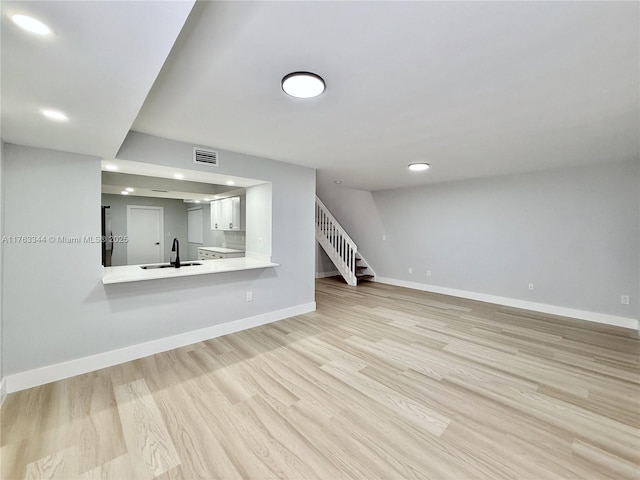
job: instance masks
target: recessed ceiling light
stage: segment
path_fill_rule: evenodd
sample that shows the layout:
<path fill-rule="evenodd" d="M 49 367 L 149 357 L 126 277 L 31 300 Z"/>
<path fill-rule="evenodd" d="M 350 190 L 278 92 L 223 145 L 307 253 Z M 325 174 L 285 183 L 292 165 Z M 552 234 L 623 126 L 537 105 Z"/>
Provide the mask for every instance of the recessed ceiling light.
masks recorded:
<path fill-rule="evenodd" d="M 180 173 L 175 173 L 174 176 L 174 178 L 179 179 L 183 179 L 184 177 L 184 175 Z"/>
<path fill-rule="evenodd" d="M 108 165 L 105 165 L 105 169 L 110 171 L 114 171 L 118 170 L 118 167 L 114 165 L 110 164 L 106 164 Z"/>
<path fill-rule="evenodd" d="M 209 198 L 205 198 L 204 201 L 211 201 L 211 199 Z"/>
<path fill-rule="evenodd" d="M 43 36 L 51 34 L 52 30 L 48 26 L 36 19 L 25 15 L 18 14 L 11 17 L 13 22 L 20 27 L 25 30 L 35 34 Z"/>
<path fill-rule="evenodd" d="M 289 95 L 298 98 L 311 98 L 320 95 L 325 89 L 325 82 L 321 77 L 313 73 L 307 72 L 294 72 L 287 75 L 283 78 L 281 83 L 283 91 Z"/>
<path fill-rule="evenodd" d="M 334 180 L 333 183 L 336 184 L 341 184 L 344 183 L 340 180 Z"/>
<path fill-rule="evenodd" d="M 124 195 L 128 195 L 129 193 L 128 191 L 124 190 L 120 192 L 122 193 L 120 194 Z"/>
<path fill-rule="evenodd" d="M 227 180 L 226 183 L 228 185 L 234 185 L 235 183 L 235 182 L 231 180 Z"/>
<path fill-rule="evenodd" d="M 57 110 L 48 109 L 44 109 L 40 111 L 42 112 L 42 114 L 49 119 L 56 121 L 67 121 L 68 119 L 67 115 L 62 112 Z"/>
<path fill-rule="evenodd" d="M 130 187 L 127 187 L 125 190 L 128 192 L 134 192 L 134 188 Z"/>
<path fill-rule="evenodd" d="M 200 202 L 200 200 L 195 200 L 195 203 L 199 204 Z"/>
<path fill-rule="evenodd" d="M 430 164 L 422 162 L 420 163 L 413 163 L 409 165 L 408 166 L 409 170 L 414 171 L 424 171 L 430 168 Z"/>

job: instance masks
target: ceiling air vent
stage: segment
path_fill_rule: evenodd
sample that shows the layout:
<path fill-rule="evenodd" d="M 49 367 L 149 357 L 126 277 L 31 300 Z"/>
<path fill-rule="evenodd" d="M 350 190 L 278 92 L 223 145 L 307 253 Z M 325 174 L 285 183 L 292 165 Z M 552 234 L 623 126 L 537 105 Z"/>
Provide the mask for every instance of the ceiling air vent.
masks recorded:
<path fill-rule="evenodd" d="M 201 164 L 211 166 L 218 166 L 218 152 L 194 147 L 193 152 L 193 163 L 197 164 Z"/>

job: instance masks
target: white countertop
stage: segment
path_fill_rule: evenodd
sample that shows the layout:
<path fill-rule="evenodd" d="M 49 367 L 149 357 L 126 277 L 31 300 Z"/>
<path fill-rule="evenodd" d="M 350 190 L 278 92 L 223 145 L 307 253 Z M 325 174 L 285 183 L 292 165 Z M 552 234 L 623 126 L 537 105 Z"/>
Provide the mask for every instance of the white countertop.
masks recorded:
<path fill-rule="evenodd" d="M 246 252 L 244 250 L 240 250 L 221 247 L 198 247 L 198 249 L 200 249 L 222 254 L 233 253 L 242 253 Z"/>
<path fill-rule="evenodd" d="M 279 264 L 246 257 L 236 258 L 208 260 L 199 260 L 196 262 L 203 265 L 185 266 L 178 268 L 163 268 L 146 270 L 141 268 L 141 265 L 106 267 L 103 270 L 103 276 L 102 280 L 103 284 L 109 284 L 188 276 L 211 274 L 246 270 L 259 269 L 279 266 Z"/>

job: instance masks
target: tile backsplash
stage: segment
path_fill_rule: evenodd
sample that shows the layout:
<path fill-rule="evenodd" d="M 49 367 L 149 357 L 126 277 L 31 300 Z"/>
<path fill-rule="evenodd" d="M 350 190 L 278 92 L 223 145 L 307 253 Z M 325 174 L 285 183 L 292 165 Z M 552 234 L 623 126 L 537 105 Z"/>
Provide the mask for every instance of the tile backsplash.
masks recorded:
<path fill-rule="evenodd" d="M 223 234 L 222 243 L 221 247 L 236 249 L 241 250 L 245 250 L 246 242 L 245 231 L 224 231 Z"/>

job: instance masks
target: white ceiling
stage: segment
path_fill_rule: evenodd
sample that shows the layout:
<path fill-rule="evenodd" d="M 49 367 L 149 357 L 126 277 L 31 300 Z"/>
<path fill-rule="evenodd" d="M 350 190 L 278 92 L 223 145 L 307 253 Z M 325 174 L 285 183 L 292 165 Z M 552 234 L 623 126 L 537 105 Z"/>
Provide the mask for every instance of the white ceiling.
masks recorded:
<path fill-rule="evenodd" d="M 152 88 L 153 80 L 175 38 L 190 4 L 155 2 L 138 8 L 139 2 L 3 2 L 2 62 L 3 140 L 30 145 L 40 137 L 42 146 L 103 155 L 121 142 L 128 129 L 182 141 L 317 167 L 319 182 L 341 180 L 344 186 L 374 190 L 550 168 L 639 159 L 640 3 L 627 2 L 197 2 Z M 23 6 L 52 15 L 66 61 L 61 67 L 51 60 L 52 80 L 31 82 L 33 76 L 46 76 L 38 62 L 50 54 L 6 23 L 6 4 Z M 72 135 L 23 112 L 33 99 L 43 102 L 55 95 L 61 109 L 86 102 L 92 107 Z M 296 70 L 310 70 L 324 77 L 328 90 L 315 100 L 298 100 L 286 96 L 279 87 L 282 76 Z M 428 161 L 432 167 L 427 173 L 410 173 L 405 166 L 414 161 Z M 122 28 L 112 28 L 129 10 L 135 14 Z M 115 83 L 112 98 L 101 98 Z"/>
<path fill-rule="evenodd" d="M 1 56 L 2 138 L 5 142 L 107 157 L 115 156 L 138 113 L 195 1 L 124 1 L 2 1 L 1 5 Z M 54 34 L 47 37 L 37 37 L 18 28 L 10 19 L 15 14 L 25 14 L 35 17 L 53 29 Z M 69 116 L 68 122 L 58 123 L 45 119 L 39 111 L 43 108 L 62 110 Z"/>

